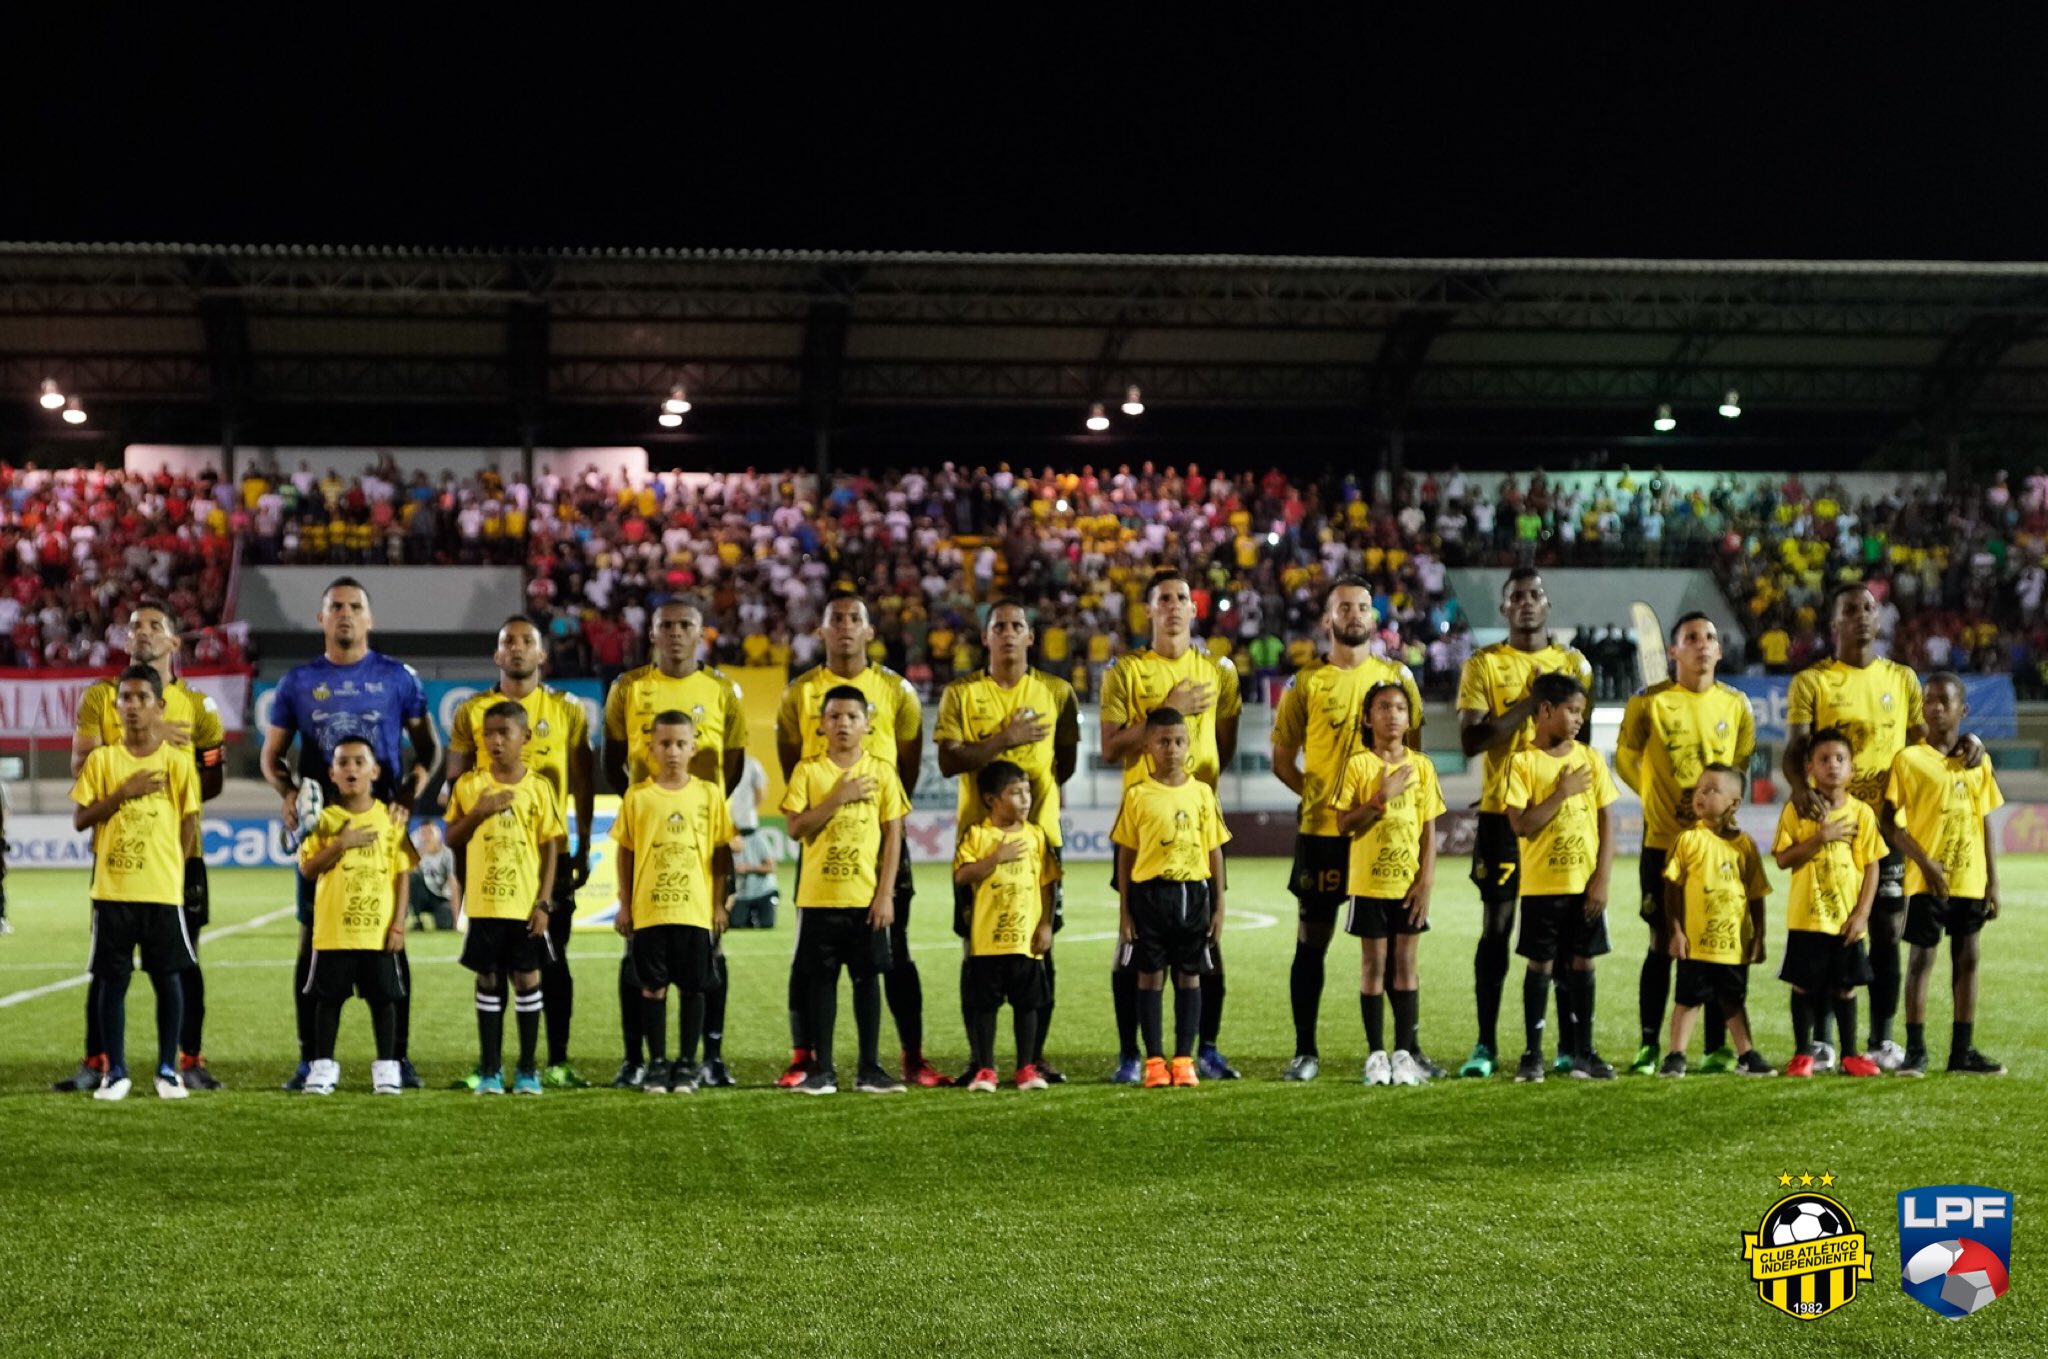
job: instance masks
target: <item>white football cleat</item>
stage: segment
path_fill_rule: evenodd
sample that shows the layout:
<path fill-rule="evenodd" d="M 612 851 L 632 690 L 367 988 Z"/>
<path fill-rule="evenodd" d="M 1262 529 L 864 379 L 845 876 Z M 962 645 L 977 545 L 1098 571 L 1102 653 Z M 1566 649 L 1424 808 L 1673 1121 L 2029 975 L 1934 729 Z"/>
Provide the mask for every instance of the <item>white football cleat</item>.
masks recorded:
<path fill-rule="evenodd" d="M 1894 1041 L 1888 1039 L 1871 1048 L 1865 1055 L 1883 1071 L 1889 1074 L 1896 1073 L 1904 1063 L 1905 1053 L 1902 1047 Z"/>
<path fill-rule="evenodd" d="M 158 1071 L 154 1079 L 154 1092 L 160 1099 L 181 1100 L 188 1097 L 188 1092 L 181 1080 L 175 1072 Z"/>
<path fill-rule="evenodd" d="M 340 1069 L 337 1061 L 329 1058 L 311 1062 L 303 1092 L 310 1095 L 328 1096 L 335 1092 L 340 1076 Z"/>
<path fill-rule="evenodd" d="M 1385 1051 L 1375 1051 L 1369 1055 L 1364 1066 L 1363 1083 L 1369 1086 L 1386 1086 L 1392 1083 L 1391 1067 L 1388 1055 Z"/>
<path fill-rule="evenodd" d="M 131 1079 L 124 1075 L 117 1078 L 105 1078 L 99 1086 L 92 1093 L 93 1099 L 107 1101 L 119 1101 L 127 1096 L 131 1088 Z"/>
<path fill-rule="evenodd" d="M 1407 1050 L 1397 1050 L 1392 1053 L 1391 1064 L 1391 1084 L 1401 1086 L 1418 1086 L 1426 1082 L 1425 1073 L 1413 1056 Z"/>
<path fill-rule="evenodd" d="M 396 1096 L 402 1093 L 402 1081 L 400 1064 L 397 1060 L 381 1061 L 372 1062 L 371 1072 L 374 1094 Z"/>

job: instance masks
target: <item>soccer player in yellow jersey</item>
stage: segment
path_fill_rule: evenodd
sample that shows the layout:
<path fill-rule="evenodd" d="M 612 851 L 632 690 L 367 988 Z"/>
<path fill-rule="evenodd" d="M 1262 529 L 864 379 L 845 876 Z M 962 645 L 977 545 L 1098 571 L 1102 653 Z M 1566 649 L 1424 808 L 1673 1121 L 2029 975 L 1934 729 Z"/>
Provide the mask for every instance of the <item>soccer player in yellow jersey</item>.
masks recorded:
<path fill-rule="evenodd" d="M 1969 712 L 1963 684 L 1955 674 L 1940 671 L 1925 680 L 1923 706 L 1927 729 L 1924 742 L 1907 748 L 1893 761 L 1881 823 L 1894 825 L 1894 842 L 1907 860 L 1908 915 L 1903 937 L 1910 948 L 1905 997 L 1907 1044 L 1899 1075 L 1924 1076 L 1927 1060 L 1924 1031 L 1928 990 L 1942 933 L 1950 937 L 1954 1026 L 1947 1068 L 1953 1074 L 2003 1074 L 2004 1066 L 1974 1049 L 1973 1038 L 1981 929 L 1999 913 L 1998 875 L 1987 817 L 2005 803 L 1989 761 L 1967 768 L 1960 752 L 1959 726 Z"/>
<path fill-rule="evenodd" d="M 990 605 L 982 632 L 988 668 L 952 681 L 942 693 L 934 734 L 940 773 L 959 782 L 956 843 L 985 821 L 989 807 L 975 776 L 999 758 L 1022 770 L 1029 784 L 1031 818 L 1044 834 L 1056 861 L 1061 853 L 1061 787 L 1074 773 L 1078 764 L 1079 707 L 1070 683 L 1028 665 L 1033 631 L 1023 604 L 1002 598 Z M 1026 1058 L 1046 1083 L 1063 1083 L 1065 1076 L 1045 1062 L 1043 1048 L 1052 1015 L 1056 978 L 1051 948 L 1043 951 L 1043 997 L 1034 1032 L 1036 1047 Z M 965 936 L 975 894 L 971 885 L 959 882 L 956 870 L 955 929 Z M 1049 922 L 1054 933 L 1062 926 L 1062 894 L 1057 880 L 1052 882 Z M 970 982 L 968 961 L 963 959 L 963 1006 Z M 971 1066 L 967 1076 L 971 1080 L 982 1068 Z"/>
<path fill-rule="evenodd" d="M 970 892 L 963 1004 L 967 1014 L 971 1073 L 965 1084 L 970 1091 L 993 1092 L 998 1086 L 993 1047 L 997 1014 L 1005 999 L 1012 1006 L 1016 1053 L 1015 1086 L 1021 1091 L 1048 1087 L 1035 1061 L 1039 1048 L 1036 1030 L 1046 984 L 1044 958 L 1053 943 L 1053 895 L 1061 871 L 1057 854 L 1041 824 L 1032 819 L 1032 785 L 1028 772 L 1010 760 L 996 759 L 975 773 L 979 801 L 988 808 L 985 818 L 966 829 L 955 850 L 954 882 Z"/>
<path fill-rule="evenodd" d="M 1482 787 L 1470 875 L 1480 892 L 1483 914 L 1474 962 L 1478 1041 L 1459 1073 L 1463 1076 L 1492 1076 L 1498 1056 L 1497 1019 L 1508 970 L 1517 901 L 1521 894 L 1518 841 L 1504 811 L 1508 768 L 1514 753 L 1531 745 L 1536 702 L 1531 683 L 1540 674 L 1562 673 L 1590 692 L 1593 677 L 1590 665 L 1579 651 L 1554 644 L 1547 635 L 1551 606 L 1539 571 L 1525 566 L 1508 573 L 1498 610 L 1508 626 L 1507 640 L 1477 650 L 1463 666 L 1457 700 L 1461 749 L 1468 760 L 1483 757 Z"/>
<path fill-rule="evenodd" d="M 327 805 L 299 848 L 299 872 L 316 881 L 312 969 L 307 984 L 316 999 L 311 1067 L 303 1093 L 331 1096 L 341 1076 L 335 1055 L 341 1009 L 352 994 L 360 994 L 369 1008 L 376 1054 L 371 1073 L 374 1094 L 396 1096 L 403 1092 L 396 1052 L 396 1002 L 405 987 L 395 961 L 405 945 L 405 909 L 410 871 L 419 861 L 406 829 L 407 818 L 374 798 L 371 789 L 379 771 L 371 744 L 363 737 L 347 737 L 336 744 L 330 774 L 338 799 Z"/>
<path fill-rule="evenodd" d="M 167 604 L 147 597 L 133 607 L 128 615 L 130 661 L 153 668 L 163 682 L 163 708 L 157 731 L 169 745 L 187 753 L 196 763 L 201 802 L 217 797 L 224 782 L 224 726 L 215 702 L 174 676 L 172 666 L 182 643 Z M 204 976 L 196 956 L 200 935 L 210 918 L 207 872 L 195 841 L 194 854 L 185 861 L 183 902 L 187 935 L 194 946 L 195 962 L 180 977 L 183 1000 L 179 1063 L 181 1079 L 188 1090 L 215 1090 L 222 1087 L 205 1062 L 202 1045 L 205 1008 Z M 97 680 L 82 693 L 72 742 L 71 775 L 77 779 L 92 750 L 122 740 L 115 679 Z M 92 1090 L 98 1086 L 105 1067 L 98 1014 L 100 984 L 95 980 L 87 985 L 86 1054 L 77 1071 L 54 1085 L 57 1090 Z"/>
<path fill-rule="evenodd" d="M 513 617 L 500 626 L 494 658 L 499 677 L 492 688 L 469 698 L 458 708 L 451 723 L 446 774 L 451 787 L 475 766 L 483 743 L 484 715 L 502 701 L 516 702 L 527 711 L 529 736 L 522 753 L 524 765 L 551 784 L 559 807 L 574 814 L 575 835 L 566 866 L 557 872 L 549 914 L 551 954 L 541 967 L 547 1052 L 543 1083 L 562 1088 L 581 1088 L 589 1085 L 570 1065 L 569 1049 L 574 999 L 573 974 L 566 956 L 571 935 L 576 891 L 587 881 L 595 794 L 588 722 L 580 701 L 540 682 L 547 644 L 539 629 L 526 617 Z M 499 1004 L 505 1003 L 504 979 L 500 977 Z"/>
<path fill-rule="evenodd" d="M 1787 942 L 1779 977 L 1789 984 L 1796 1051 L 1784 1074 L 1803 1078 L 1814 1074 L 1813 1042 L 1817 1015 L 1832 1007 L 1844 1034 L 1855 1033 L 1855 987 L 1870 984 L 1871 968 L 1863 943 L 1875 901 L 1884 846 L 1873 811 L 1849 792 L 1853 769 L 1852 743 L 1843 732 L 1827 727 L 1807 739 L 1804 787 L 1818 800 L 1817 815 L 1809 815 L 1806 798 L 1786 803 L 1772 845 L 1777 867 L 1793 871 L 1787 905 Z M 1843 1075 L 1866 1077 L 1881 1074 L 1874 1059 L 1852 1053 L 1840 1059 Z"/>
<path fill-rule="evenodd" d="M 851 975 L 859 1048 L 856 1088 L 865 1093 L 900 1093 L 905 1087 L 880 1066 L 878 1053 L 880 1014 L 877 978 L 895 966 L 891 925 L 908 799 L 892 762 L 867 748 L 870 697 L 856 685 L 841 685 L 825 692 L 822 719 L 826 748 L 793 768 L 782 804 L 788 834 L 802 843 L 797 890 L 798 921 L 795 965 L 807 1004 L 804 1033 L 813 1040 L 802 1081 L 789 1087 L 814 1096 L 834 1094 L 838 1089 L 832 1042 L 837 1013 L 837 980 L 842 965 Z"/>
<path fill-rule="evenodd" d="M 100 981 L 100 1026 L 107 1064 L 93 1095 L 100 1100 L 122 1100 L 131 1089 L 125 1050 L 125 1000 L 137 948 L 156 994 L 158 1046 L 155 1091 L 163 1099 L 187 1097 L 176 1064 L 182 1004 L 181 974 L 192 966 L 194 954 L 181 909 L 185 862 L 197 849 L 200 800 L 194 762 L 158 734 L 163 713 L 162 678 L 153 667 L 138 664 L 121 671 L 115 692 L 122 739 L 91 751 L 72 790 L 75 830 L 93 830 L 91 974 Z"/>
<path fill-rule="evenodd" d="M 1325 959 L 1340 907 L 1348 900 L 1347 869 L 1355 842 L 1337 828 L 1336 798 L 1350 758 L 1371 739 L 1363 702 L 1368 691 L 1391 682 L 1407 694 L 1407 746 L 1419 750 L 1423 708 L 1419 690 L 1406 666 L 1374 656 L 1369 649 L 1376 620 L 1369 582 L 1347 575 L 1328 590 L 1320 620 L 1332 643 L 1326 660 L 1302 669 L 1288 680 L 1274 718 L 1271 765 L 1276 776 L 1300 799 L 1290 886 L 1298 904 L 1297 943 L 1290 971 L 1290 1000 L 1296 1036 L 1294 1055 L 1282 1073 L 1283 1081 L 1310 1081 L 1319 1074 L 1318 1014 L 1325 977 Z"/>
<path fill-rule="evenodd" d="M 1640 1076 L 1654 1073 L 1673 967 L 1664 870 L 1667 854 L 1678 835 L 1695 823 L 1690 795 L 1702 769 L 1715 762 L 1744 771 L 1755 749 L 1754 714 L 1747 697 L 1714 678 L 1722 652 L 1716 624 L 1702 612 L 1690 612 L 1678 620 L 1670 634 L 1671 679 L 1636 692 L 1626 707 L 1615 753 L 1615 774 L 1642 798 L 1643 836 L 1639 870 L 1642 915 L 1651 934 L 1639 978 L 1639 1045 L 1630 1069 Z M 1727 1046 L 1719 1003 L 1710 996 L 1705 1005 L 1705 1072 L 1733 1070 L 1738 1054 Z"/>
<path fill-rule="evenodd" d="M 522 762 L 529 720 L 525 706 L 504 698 L 485 712 L 483 730 L 487 767 L 472 769 L 457 782 L 448 804 L 448 844 L 464 858 L 463 886 L 469 930 L 460 962 L 476 974 L 475 999 L 479 1036 L 479 1095 L 502 1095 L 503 1002 L 499 997 L 500 977 L 511 976 L 520 1055 L 512 1093 L 539 1096 L 542 1088 L 534 1057 L 544 999 L 540 969 L 552 952 L 548 921 L 560 848 L 567 833 L 552 783 Z"/>
<path fill-rule="evenodd" d="M 1739 1049 L 1732 1069 L 1747 1076 L 1775 1076 L 1775 1070 L 1755 1049 L 1746 1011 L 1748 965 L 1764 960 L 1764 900 L 1769 890 L 1755 843 L 1734 825 L 1743 786 L 1743 774 L 1727 764 L 1711 761 L 1694 774 L 1690 787 L 1691 826 L 1680 832 L 1663 858 L 1665 930 L 1670 954 L 1677 962 L 1678 986 L 1671 1020 L 1669 1048 L 1656 1073 L 1662 1077 L 1679 1078 L 1687 1073 L 1686 1053 L 1694 1022 L 1703 1006 L 1716 1003 Z"/>
<path fill-rule="evenodd" d="M 834 688 L 851 687 L 862 693 L 871 711 L 862 744 L 875 758 L 892 763 L 906 799 L 914 792 L 921 769 L 923 746 L 922 704 L 904 677 L 869 660 L 868 648 L 875 635 L 865 603 L 854 595 L 840 595 L 828 601 L 819 630 L 825 661 L 793 679 L 778 708 L 776 734 L 778 756 L 786 781 L 801 760 L 816 758 L 827 746 L 822 719 L 825 700 Z M 922 980 L 909 950 L 907 932 L 914 887 L 907 854 L 900 854 L 894 879 L 890 949 L 894 962 L 883 978 L 887 1002 L 898 1031 L 905 1079 L 928 1088 L 952 1083 L 926 1060 L 922 1046 Z M 791 986 L 792 1063 L 777 1083 L 793 1089 L 808 1068 L 808 1044 L 802 1030 L 802 1004 L 793 972 Z"/>
<path fill-rule="evenodd" d="M 704 1021 L 704 993 L 710 981 L 714 938 L 727 926 L 726 890 L 735 833 L 722 787 L 691 774 L 696 728 L 691 714 L 673 710 L 655 715 L 651 740 L 652 773 L 627 791 L 610 833 L 618 848 L 619 907 L 614 927 L 629 940 L 635 974 L 641 984 L 644 1007 L 641 1028 L 650 1053 L 641 1088 L 647 1094 L 694 1093 L 700 1082 L 695 1056 L 699 1029 Z M 679 991 L 679 1057 L 672 1067 L 666 1056 L 666 996 L 671 984 Z"/>
<path fill-rule="evenodd" d="M 1360 1007 L 1368 1045 L 1363 1081 L 1369 1085 L 1418 1085 L 1431 1077 L 1419 1057 L 1417 942 L 1426 929 L 1436 865 L 1436 822 L 1446 809 L 1434 766 L 1427 756 L 1408 747 L 1410 695 L 1398 681 L 1376 684 L 1365 696 L 1365 719 L 1371 746 L 1350 756 L 1334 799 L 1339 830 L 1351 837 L 1346 886 L 1351 899 L 1345 929 L 1361 941 Z M 1390 980 L 1397 1041 L 1391 1061 L 1385 1048 L 1383 1001 Z"/>
<path fill-rule="evenodd" d="M 1569 1074 L 1576 1079 L 1612 1080 L 1615 1069 L 1600 1057 L 1594 1045 L 1594 959 L 1610 950 L 1605 921 L 1614 840 L 1610 807 L 1617 796 L 1603 758 L 1579 739 L 1588 702 L 1586 690 L 1568 674 L 1546 673 L 1531 680 L 1533 738 L 1528 747 L 1514 752 L 1502 798 L 1506 816 L 1520 843 L 1523 917 L 1516 951 L 1527 960 L 1523 991 L 1526 1046 L 1514 1077 L 1519 1083 L 1544 1080 L 1542 1041 L 1545 1010 L 1555 965 L 1570 960 L 1559 978 L 1560 1056 L 1571 1055 Z"/>
<path fill-rule="evenodd" d="M 1191 631 L 1194 613 L 1190 582 L 1174 569 L 1154 572 L 1143 599 L 1150 630 L 1150 647 L 1125 654 L 1104 677 L 1099 709 L 1102 759 L 1122 764 L 1126 789 L 1142 781 L 1149 771 L 1146 718 L 1163 707 L 1179 713 L 1186 727 L 1185 767 L 1191 776 L 1214 790 L 1222 770 L 1234 762 L 1241 707 L 1237 671 L 1195 644 Z M 1238 1074 L 1216 1046 L 1226 997 L 1219 937 L 1201 977 L 1201 1028 L 1197 1064 L 1201 1074 L 1211 1079 L 1236 1079 Z M 1112 995 L 1119 1040 L 1119 1063 L 1111 1078 L 1115 1083 L 1134 1084 L 1142 1078 L 1138 1047 L 1138 987 L 1127 969 L 1118 968 L 1112 972 Z"/>
<path fill-rule="evenodd" d="M 1213 966 L 1215 944 L 1222 931 L 1225 887 L 1222 846 L 1229 838 L 1210 786 L 1192 777 L 1186 767 L 1187 724 L 1178 709 L 1161 705 L 1145 717 L 1150 774 L 1125 788 L 1111 836 L 1116 846 L 1120 912 L 1118 961 L 1137 976 L 1139 1021 L 1146 1053 L 1140 1082 L 1147 1088 L 1199 1085 L 1193 1053 L 1203 998 L 1199 978 Z M 1168 969 L 1175 980 L 1175 1045 L 1170 1072 L 1162 1050 L 1161 992 Z"/>

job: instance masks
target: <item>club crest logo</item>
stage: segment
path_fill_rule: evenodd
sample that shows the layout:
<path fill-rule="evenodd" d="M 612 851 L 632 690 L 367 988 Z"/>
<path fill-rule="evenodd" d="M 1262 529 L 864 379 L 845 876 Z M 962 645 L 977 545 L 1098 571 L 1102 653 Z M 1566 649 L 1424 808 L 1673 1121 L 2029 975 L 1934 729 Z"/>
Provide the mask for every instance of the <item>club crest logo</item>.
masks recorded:
<path fill-rule="evenodd" d="M 331 697 L 331 691 L 323 682 L 315 686 L 312 691 L 312 696 L 316 701 L 325 702 Z"/>
<path fill-rule="evenodd" d="M 1945 1318 L 1956 1319 L 1976 1313 L 2007 1292 L 2009 1281 L 2014 1196 L 2009 1192 L 1976 1185 L 1946 1185 L 1905 1190 L 1898 1197 L 1902 1291 Z"/>
<path fill-rule="evenodd" d="M 1847 1208 L 1832 1196 L 1806 1187 L 1816 1184 L 1832 1188 L 1834 1175 L 1779 1175 L 1780 1186 L 1798 1186 L 1766 1210 L 1755 1233 L 1743 1233 L 1743 1252 L 1760 1301 L 1797 1319 L 1810 1320 L 1823 1317 L 1855 1300 L 1857 1282 L 1872 1279 L 1872 1259 L 1865 1234 L 1858 1230 Z"/>

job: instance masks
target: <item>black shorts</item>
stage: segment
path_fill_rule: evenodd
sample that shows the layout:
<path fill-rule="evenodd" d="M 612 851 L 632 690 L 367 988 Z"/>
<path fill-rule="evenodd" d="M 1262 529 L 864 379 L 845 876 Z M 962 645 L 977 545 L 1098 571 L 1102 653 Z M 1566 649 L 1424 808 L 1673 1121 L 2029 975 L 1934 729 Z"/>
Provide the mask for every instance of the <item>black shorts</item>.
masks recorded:
<path fill-rule="evenodd" d="M 1874 977 L 1863 939 L 1846 944 L 1842 936 L 1794 929 L 1788 930 L 1785 950 L 1778 978 L 1805 992 L 1830 994 L 1870 984 Z"/>
<path fill-rule="evenodd" d="M 1290 890 L 1298 901 L 1300 922 L 1325 926 L 1333 925 L 1347 897 L 1346 885 L 1349 869 L 1351 840 L 1343 836 L 1326 836 L 1297 833 L 1290 875 Z"/>
<path fill-rule="evenodd" d="M 381 950 L 316 950 L 312 955 L 304 993 L 322 1001 L 340 1004 L 356 994 L 366 1001 L 395 1001 L 403 997 L 405 990 L 398 962 L 400 954 Z"/>
<path fill-rule="evenodd" d="M 1586 898 L 1584 893 L 1565 895 L 1528 896 L 1522 899 L 1520 929 L 1515 952 L 1531 961 L 1554 962 L 1562 958 L 1596 957 L 1610 952 L 1605 911 L 1589 920 L 1585 912 Z"/>
<path fill-rule="evenodd" d="M 1982 930 L 1987 918 L 1984 900 L 1955 897 L 1943 899 L 1920 893 L 1909 900 L 1903 938 L 1909 945 L 1925 948 L 1937 946 L 1944 932 L 1953 939 L 1975 934 Z"/>
<path fill-rule="evenodd" d="M 460 959 L 461 965 L 477 973 L 504 976 L 514 973 L 537 971 L 556 956 L 553 944 L 547 934 L 530 935 L 528 920 L 490 917 L 480 918 L 471 917 Z"/>
<path fill-rule="evenodd" d="M 1357 896 L 1350 898 L 1344 925 L 1346 933 L 1360 938 L 1385 939 L 1398 935 L 1417 935 L 1431 928 L 1427 920 L 1419 925 L 1411 924 L 1405 901 Z"/>
<path fill-rule="evenodd" d="M 662 990 L 674 985 L 683 995 L 699 994 L 709 989 L 712 976 L 713 941 L 711 931 L 706 927 L 672 924 L 636 929 L 629 942 L 633 972 L 644 990 Z"/>
<path fill-rule="evenodd" d="M 1505 813 L 1483 811 L 1477 814 L 1471 872 L 1471 878 L 1478 887 L 1482 901 L 1488 905 L 1515 901 L 1520 894 L 1518 840 Z"/>
<path fill-rule="evenodd" d="M 892 965 L 890 930 L 871 928 L 867 908 L 806 907 L 798 909 L 794 966 L 799 973 L 810 976 L 835 975 L 842 965 L 856 979 L 887 973 Z"/>
<path fill-rule="evenodd" d="M 1209 881 L 1184 882 L 1156 879 L 1131 883 L 1127 897 L 1136 935 L 1135 941 L 1118 952 L 1120 966 L 1143 974 L 1169 969 L 1184 975 L 1203 975 L 1215 970 L 1216 960 L 1209 936 L 1211 917 L 1211 891 Z"/>
<path fill-rule="evenodd" d="M 1733 1014 L 1745 1008 L 1749 965 L 1699 962 L 1684 958 L 1677 962 L 1674 996 L 1677 1005 L 1690 1008 L 1707 1004 L 1710 1000 L 1719 1002 L 1723 1014 Z"/>
<path fill-rule="evenodd" d="M 210 892 L 206 866 L 202 858 L 192 857 L 185 860 L 183 907 L 185 912 L 188 932 L 196 948 L 199 931 L 210 923 Z"/>
<path fill-rule="evenodd" d="M 128 976 L 133 970 L 135 953 L 139 948 L 143 970 L 155 976 L 187 970 L 196 964 L 196 952 L 186 928 L 185 913 L 179 905 L 96 900 L 92 901 L 91 942 L 88 969 L 93 976 L 105 979 Z"/>
<path fill-rule="evenodd" d="M 1889 909 L 1902 909 L 1905 903 L 1904 881 L 1906 864 L 1902 851 L 1894 850 L 1881 860 L 1877 896 L 1878 901 L 1884 902 Z"/>
<path fill-rule="evenodd" d="M 1666 883 L 1663 875 L 1668 859 L 1668 850 L 1643 847 L 1639 860 L 1640 916 L 1660 935 L 1667 927 L 1668 918 L 1664 898 Z"/>
<path fill-rule="evenodd" d="M 1041 960 L 1019 953 L 968 957 L 963 984 L 963 1001 L 970 1011 L 990 1011 L 999 1009 L 1006 1000 L 1016 1010 L 1035 1010 L 1043 1007 L 1047 1000 L 1046 969 Z"/>

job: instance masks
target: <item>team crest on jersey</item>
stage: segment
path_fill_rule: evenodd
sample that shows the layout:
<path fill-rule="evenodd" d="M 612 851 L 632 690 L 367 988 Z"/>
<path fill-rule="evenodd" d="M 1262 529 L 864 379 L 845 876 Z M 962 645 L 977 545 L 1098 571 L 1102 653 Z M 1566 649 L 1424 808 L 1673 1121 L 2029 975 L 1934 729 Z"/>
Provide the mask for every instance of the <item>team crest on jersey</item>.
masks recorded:
<path fill-rule="evenodd" d="M 312 689 L 312 696 L 315 700 L 324 702 L 331 697 L 331 690 L 323 683 L 319 683 Z"/>
<path fill-rule="evenodd" d="M 1725 735 L 1728 728 L 1727 720 L 1723 719 L 1718 721 L 1715 728 L 1717 735 Z"/>
<path fill-rule="evenodd" d="M 1838 1200 L 1809 1186 L 1833 1187 L 1835 1175 L 1778 1175 L 1778 1185 L 1795 1189 L 1765 1210 L 1756 1233 L 1743 1233 L 1743 1255 L 1761 1302 L 1799 1320 L 1818 1319 L 1855 1301 L 1857 1282 L 1871 1280 L 1873 1260 L 1865 1234 L 1858 1230 L 1847 1208 Z"/>
<path fill-rule="evenodd" d="M 680 812 L 672 812 L 665 818 L 665 828 L 672 833 L 680 833 L 684 825 L 684 818 Z"/>
<path fill-rule="evenodd" d="M 535 734 L 540 737 L 545 737 L 549 735 L 550 731 L 550 725 L 547 719 L 541 717 L 535 725 Z"/>
<path fill-rule="evenodd" d="M 1893 702 L 1893 697 L 1891 693 L 1887 692 L 1881 694 L 1879 699 L 1881 706 L 1888 708 L 1892 706 Z"/>

